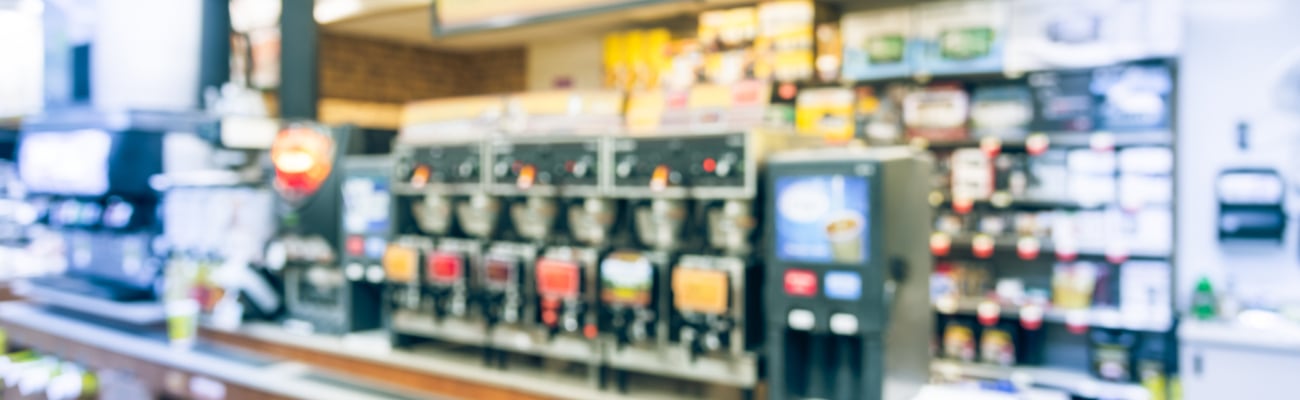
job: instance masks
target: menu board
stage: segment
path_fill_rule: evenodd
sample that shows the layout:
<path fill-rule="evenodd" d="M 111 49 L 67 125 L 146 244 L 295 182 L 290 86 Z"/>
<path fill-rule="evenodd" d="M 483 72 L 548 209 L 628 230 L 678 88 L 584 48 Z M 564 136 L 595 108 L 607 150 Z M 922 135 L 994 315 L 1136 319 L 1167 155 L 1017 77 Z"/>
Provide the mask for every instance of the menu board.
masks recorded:
<path fill-rule="evenodd" d="M 672 2 L 678 0 L 549 0 L 545 1 L 527 0 L 435 0 L 434 5 L 434 25 L 437 34 L 448 34 L 500 28 L 551 19 L 556 19 L 611 11 L 620 8 Z"/>
<path fill-rule="evenodd" d="M 869 192 L 867 179 L 859 176 L 833 175 L 779 176 L 775 185 L 777 214 L 775 224 L 776 238 L 776 256 L 783 261 L 831 264 L 845 264 L 862 263 L 869 259 Z"/>
<path fill-rule="evenodd" d="M 350 177 L 343 183 L 343 197 L 345 205 L 344 221 L 345 229 L 349 234 L 364 234 L 383 235 L 387 234 L 389 221 L 388 217 L 389 207 L 388 178 L 383 175 L 373 177 Z"/>

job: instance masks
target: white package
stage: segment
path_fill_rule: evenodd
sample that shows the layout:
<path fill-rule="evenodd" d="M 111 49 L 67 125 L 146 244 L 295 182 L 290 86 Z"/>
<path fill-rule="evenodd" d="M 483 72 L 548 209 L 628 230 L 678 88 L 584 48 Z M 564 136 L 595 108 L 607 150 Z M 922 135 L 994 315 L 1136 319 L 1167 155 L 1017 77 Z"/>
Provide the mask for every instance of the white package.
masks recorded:
<path fill-rule="evenodd" d="M 1008 33 L 1006 69 L 1012 71 L 1029 71 L 1058 68 L 1077 68 L 1109 65 L 1124 61 L 1177 55 L 1180 33 L 1179 0 L 1015 0 L 1012 6 L 1012 20 Z"/>

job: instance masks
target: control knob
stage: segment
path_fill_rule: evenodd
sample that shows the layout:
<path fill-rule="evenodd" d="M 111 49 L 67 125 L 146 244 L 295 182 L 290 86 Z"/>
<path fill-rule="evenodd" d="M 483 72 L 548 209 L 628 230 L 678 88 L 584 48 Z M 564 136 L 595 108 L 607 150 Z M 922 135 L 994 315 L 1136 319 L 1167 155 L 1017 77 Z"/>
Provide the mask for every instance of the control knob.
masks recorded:
<path fill-rule="evenodd" d="M 462 178 L 466 178 L 471 177 L 474 173 L 476 169 L 476 164 L 473 159 L 468 159 L 461 163 L 457 168 L 458 175 Z"/>
<path fill-rule="evenodd" d="M 616 174 L 621 178 L 625 178 L 630 177 L 636 165 L 637 161 L 635 156 L 628 156 L 618 163 L 616 167 Z"/>

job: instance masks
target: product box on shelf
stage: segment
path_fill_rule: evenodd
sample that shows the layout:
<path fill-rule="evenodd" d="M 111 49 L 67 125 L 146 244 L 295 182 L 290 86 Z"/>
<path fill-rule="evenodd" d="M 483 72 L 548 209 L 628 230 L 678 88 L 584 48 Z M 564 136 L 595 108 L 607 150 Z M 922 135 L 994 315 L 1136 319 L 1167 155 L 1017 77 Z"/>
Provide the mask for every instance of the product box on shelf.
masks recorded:
<path fill-rule="evenodd" d="M 731 84 L 755 76 L 757 66 L 756 62 L 757 56 L 754 45 L 759 33 L 758 15 L 756 7 L 741 7 L 729 9 L 704 12 L 699 15 L 697 38 L 703 50 L 705 76 L 708 82 L 721 85 Z"/>
<path fill-rule="evenodd" d="M 1031 71 L 1058 68 L 1093 67 L 1140 59 L 1166 57 L 1176 55 L 1179 38 L 1179 1 L 1175 0 L 1018 0 L 1011 3 L 1012 18 L 1007 37 L 1005 64 L 1008 71 Z"/>
<path fill-rule="evenodd" d="M 1093 94 L 1100 100 L 1097 111 L 1099 128 L 1112 132 L 1164 129 L 1170 126 L 1173 81 L 1170 68 L 1160 64 L 1125 64 L 1094 69 L 1091 85 Z"/>
<path fill-rule="evenodd" d="M 898 7 L 887 9 L 849 13 L 844 15 L 841 22 L 841 30 L 844 44 L 843 79 L 853 81 L 906 77 L 914 73 L 917 61 L 922 53 L 920 41 L 916 39 L 913 24 L 912 7 Z"/>
<path fill-rule="evenodd" d="M 947 1 L 917 5 L 915 10 L 917 39 L 922 47 L 917 64 L 917 72 L 938 76 L 954 74 L 984 73 L 1001 73 L 1006 39 L 1006 30 L 1009 17 L 1008 10 L 1009 0 L 983 0 L 979 1 Z"/>
<path fill-rule="evenodd" d="M 968 137 L 967 120 L 970 109 L 969 95 L 961 83 L 949 82 L 947 83 L 934 84 L 911 93 L 904 99 L 903 114 L 908 136 L 914 138 L 922 138 L 933 142 L 963 140 Z"/>
<path fill-rule="evenodd" d="M 973 136 L 977 138 L 986 138 L 990 137 L 1005 140 L 1023 139 L 1027 134 L 1033 114 L 1033 105 L 1031 91 L 1023 84 L 1012 82 L 977 85 L 973 90 L 970 117 Z"/>
<path fill-rule="evenodd" d="M 796 130 L 801 134 L 821 137 L 828 141 L 841 142 L 848 141 L 854 137 L 853 101 L 854 97 L 853 92 L 846 88 L 822 88 L 802 90 L 798 97 L 796 109 Z"/>
<path fill-rule="evenodd" d="M 1091 90 L 1092 70 L 1068 70 L 1060 71 L 1037 72 L 1028 75 L 1027 81 L 1032 92 L 1034 103 L 1034 116 L 1030 124 L 1030 131 L 1051 133 L 1068 132 L 1090 132 L 1096 128 L 1095 115 L 1095 102 Z"/>

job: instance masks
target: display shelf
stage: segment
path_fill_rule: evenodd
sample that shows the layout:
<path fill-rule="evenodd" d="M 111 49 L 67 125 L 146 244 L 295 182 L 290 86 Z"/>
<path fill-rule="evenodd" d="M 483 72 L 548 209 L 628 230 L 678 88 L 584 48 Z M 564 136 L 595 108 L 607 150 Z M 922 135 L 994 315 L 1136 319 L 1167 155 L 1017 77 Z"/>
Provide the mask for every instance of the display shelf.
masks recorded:
<path fill-rule="evenodd" d="M 1044 322 L 1059 324 L 1082 324 L 1090 327 L 1099 328 L 1161 333 L 1169 331 L 1173 327 L 1172 314 L 1154 316 L 1148 315 L 1126 316 L 1119 308 L 1101 307 L 1096 307 L 1089 309 L 1059 309 L 1048 306 L 1043 311 L 1042 317 Z M 936 312 L 947 315 L 977 315 L 979 306 L 984 300 L 976 298 L 958 298 L 956 306 L 946 309 L 937 304 L 933 305 Z M 1017 305 L 1000 304 L 1000 312 L 1001 318 L 1019 320 L 1021 307 Z"/>
<path fill-rule="evenodd" d="M 1159 130 L 1120 132 L 1093 131 L 1083 132 L 1034 132 L 1034 134 L 1044 134 L 1048 139 L 1047 149 L 1069 149 L 1090 148 L 1103 149 L 1154 146 L 1171 146 L 1173 142 L 1172 130 Z M 964 140 L 925 142 L 922 147 L 932 150 L 952 150 L 964 148 L 981 148 L 981 139 L 968 139 Z M 1028 152 L 1027 139 L 1006 139 L 1001 141 L 1000 151 L 1012 153 L 1023 153 Z"/>
<path fill-rule="evenodd" d="M 1056 199 L 1012 198 L 1004 202 L 988 199 L 973 200 L 972 205 L 974 210 L 992 210 L 1015 211 L 1019 210 L 1032 211 L 1066 210 L 1068 211 L 1103 210 L 1109 207 L 1118 207 L 1114 204 L 1106 202 L 1092 203 L 1087 203 L 1074 200 Z M 950 195 L 939 192 L 933 192 L 931 201 L 934 206 L 951 209 L 953 201 Z"/>
<path fill-rule="evenodd" d="M 945 255 L 935 255 L 941 259 L 1004 259 L 1008 257 L 1018 257 L 1017 251 L 1018 237 L 1005 236 L 995 237 L 993 253 L 990 257 L 983 258 L 975 256 L 973 248 L 973 236 L 966 235 L 951 237 L 950 251 Z M 1121 257 L 1112 257 L 1104 248 L 1094 247 L 1081 247 L 1076 250 L 1076 256 L 1066 259 L 1113 263 L 1117 260 L 1128 261 L 1170 261 L 1171 255 L 1167 252 L 1144 250 L 1130 250 Z M 1060 260 L 1050 239 L 1040 239 L 1039 254 L 1035 257 L 1024 261 L 1044 261 L 1056 259 Z"/>
<path fill-rule="evenodd" d="M 985 364 L 964 363 L 945 360 L 936 360 L 931 363 L 932 372 L 937 375 L 951 377 L 961 377 L 991 380 L 1008 380 L 1030 386 L 1050 388 L 1066 391 L 1079 397 L 1132 400 L 1148 400 L 1151 394 L 1143 387 L 1133 383 L 1110 382 L 1100 380 L 1084 372 L 1061 368 L 1018 366 L 1009 367 Z"/>

